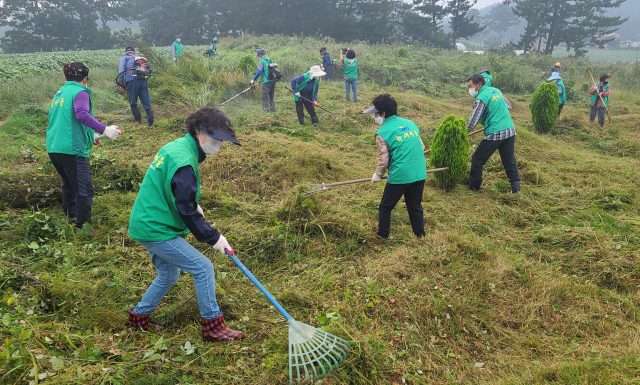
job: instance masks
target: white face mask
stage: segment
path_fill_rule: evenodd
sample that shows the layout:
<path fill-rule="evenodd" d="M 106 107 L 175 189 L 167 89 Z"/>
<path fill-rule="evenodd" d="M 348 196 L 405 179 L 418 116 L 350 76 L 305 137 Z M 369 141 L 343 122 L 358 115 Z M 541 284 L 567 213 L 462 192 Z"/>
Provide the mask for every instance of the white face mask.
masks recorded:
<path fill-rule="evenodd" d="M 201 144 L 202 151 L 209 155 L 215 155 L 220 149 L 223 142 L 223 141 L 212 138 L 207 136 L 207 138 L 204 144 Z"/>
<path fill-rule="evenodd" d="M 384 118 L 381 116 L 377 116 L 379 117 L 375 117 L 375 122 L 381 126 L 384 122 Z"/>
<path fill-rule="evenodd" d="M 175 40 L 178 42 L 179 42 L 182 40 L 179 38 Z"/>
<path fill-rule="evenodd" d="M 478 95 L 478 91 L 475 90 L 475 88 L 469 88 L 468 93 L 469 91 L 469 93 L 472 97 L 476 97 Z"/>

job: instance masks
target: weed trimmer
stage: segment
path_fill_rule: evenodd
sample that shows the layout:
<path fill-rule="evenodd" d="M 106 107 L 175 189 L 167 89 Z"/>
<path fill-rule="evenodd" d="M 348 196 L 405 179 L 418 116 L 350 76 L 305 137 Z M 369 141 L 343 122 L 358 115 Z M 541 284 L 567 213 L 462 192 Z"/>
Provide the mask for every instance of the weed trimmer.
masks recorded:
<path fill-rule="evenodd" d="M 480 129 L 479 129 L 468 134 L 468 136 L 471 136 L 484 131 L 484 128 Z M 430 153 L 431 149 L 424 151 L 424 154 L 426 154 Z"/>
<path fill-rule="evenodd" d="M 325 377 L 344 361 L 349 351 L 349 342 L 329 333 L 293 319 L 275 299 L 260 283 L 235 255 L 232 251 L 224 250 L 231 259 L 252 282 L 267 298 L 276 309 L 282 314 L 289 324 L 289 363 L 290 385 L 294 383 L 301 384 L 309 384 Z"/>
<path fill-rule="evenodd" d="M 314 106 L 317 107 L 337 117 L 339 116 L 335 113 L 319 105 Z M 303 99 L 308 102 L 313 103 L 312 101 L 308 99 L 301 95 L 299 98 Z M 285 87 L 283 87 L 287 90 L 293 93 L 295 93 L 294 91 L 289 88 Z"/>
<path fill-rule="evenodd" d="M 311 184 L 309 190 L 303 194 L 305 196 L 309 196 L 321 192 L 329 190 L 331 187 L 359 183 L 370 182 L 372 178 L 362 178 L 364 179 L 359 179 L 333 183 L 325 184 L 327 183 L 317 184 Z M 447 166 L 446 168 L 428 169 L 426 173 L 442 172 L 450 170 Z M 386 180 L 387 175 L 381 178 Z"/>
<path fill-rule="evenodd" d="M 611 123 L 612 121 L 612 119 L 608 109 L 601 95 L 598 94 L 599 99 L 600 98 L 602 106 L 605 108 L 607 117 L 608 117 L 608 122 Z M 596 93 L 598 93 L 597 90 L 597 85 L 593 76 L 590 70 L 589 71 L 590 75 L 593 83 L 596 88 Z"/>
<path fill-rule="evenodd" d="M 220 104 L 219 103 L 219 107 L 224 105 L 225 104 L 247 92 L 256 86 L 254 85 L 256 84 L 252 85 L 248 88 L 244 90 L 238 94 L 232 97 L 226 101 Z"/>

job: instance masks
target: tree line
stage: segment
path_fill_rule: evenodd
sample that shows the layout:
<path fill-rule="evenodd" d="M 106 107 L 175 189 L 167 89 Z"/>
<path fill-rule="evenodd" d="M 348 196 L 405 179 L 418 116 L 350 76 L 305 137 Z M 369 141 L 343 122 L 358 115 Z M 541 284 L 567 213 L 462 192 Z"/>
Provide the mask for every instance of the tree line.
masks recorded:
<path fill-rule="evenodd" d="M 339 41 L 361 40 L 376 43 L 388 42 L 409 43 L 418 42 L 428 47 L 453 48 L 456 40 L 470 37 L 486 29 L 499 30 L 510 21 L 508 17 L 478 19 L 472 8 L 478 0 L 414 0 L 410 2 L 399 0 L 316 0 L 312 1 L 292 0 L 129 0 L 4 0 L 0 12 L 0 23 L 10 28 L 0 42 L 5 52 L 22 52 L 114 48 L 138 38 L 155 45 L 169 45 L 178 33 L 185 44 L 206 44 L 215 36 L 236 36 L 241 33 L 327 36 Z M 603 10 L 617 7 L 626 0 L 503 0 L 514 14 L 527 20 L 527 28 L 518 44 L 524 49 L 528 49 L 545 40 L 547 50 L 560 43 L 564 43 L 581 53 L 589 38 L 611 32 L 627 19 L 603 16 Z M 135 33 L 129 29 L 113 31 L 108 26 L 109 21 L 138 21 L 141 30 Z"/>

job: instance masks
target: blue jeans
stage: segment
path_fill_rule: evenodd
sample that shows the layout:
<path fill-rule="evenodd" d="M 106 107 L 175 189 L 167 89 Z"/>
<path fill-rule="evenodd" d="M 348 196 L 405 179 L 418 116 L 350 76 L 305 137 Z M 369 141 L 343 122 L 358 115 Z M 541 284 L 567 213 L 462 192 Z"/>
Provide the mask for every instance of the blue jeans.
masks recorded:
<path fill-rule="evenodd" d="M 179 279 L 181 270 L 193 275 L 198 304 L 202 318 L 211 319 L 222 315 L 216 299 L 214 269 L 211 261 L 180 236 L 172 240 L 157 242 L 140 242 L 149 252 L 153 263 L 157 271 L 157 276 L 132 312 L 136 314 L 150 314 L 154 311 L 168 291 Z"/>
<path fill-rule="evenodd" d="M 130 106 L 137 106 L 139 98 L 142 104 L 145 111 L 151 110 L 151 104 L 147 81 L 146 79 L 133 79 L 126 83 L 127 92 Z"/>
<path fill-rule="evenodd" d="M 346 100 L 350 102 L 350 87 L 353 91 L 353 101 L 357 103 L 357 79 L 347 79 L 349 80 L 345 80 Z"/>

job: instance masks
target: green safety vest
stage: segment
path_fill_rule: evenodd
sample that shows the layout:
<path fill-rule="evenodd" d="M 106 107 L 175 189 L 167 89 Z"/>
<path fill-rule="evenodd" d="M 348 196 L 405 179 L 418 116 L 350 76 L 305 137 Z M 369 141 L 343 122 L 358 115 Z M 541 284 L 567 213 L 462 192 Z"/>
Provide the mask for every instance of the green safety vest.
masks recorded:
<path fill-rule="evenodd" d="M 269 65 L 273 62 L 270 58 L 265 55 L 260 59 L 260 63 L 261 61 L 263 65 L 262 82 L 263 83 L 268 83 Z"/>
<path fill-rule="evenodd" d="M 401 118 L 397 116 L 392 116 L 386 119 L 376 134 L 385 140 L 389 153 L 389 169 L 387 182 L 393 184 L 404 184 L 411 183 L 426 179 L 426 162 L 420 138 L 420 133 L 416 124 L 410 120 Z"/>
<path fill-rule="evenodd" d="M 48 153 L 58 153 L 72 155 L 80 157 L 88 157 L 93 145 L 94 130 L 84 125 L 76 118 L 73 103 L 76 96 L 79 92 L 87 91 L 89 95 L 90 105 L 90 115 L 93 116 L 93 111 L 91 103 L 91 90 L 77 82 L 71 81 L 66 81 L 53 98 L 49 112 L 49 124 L 46 131 L 46 145 Z"/>
<path fill-rule="evenodd" d="M 592 106 L 595 106 L 599 98 L 597 94 L 598 91 L 599 93 L 600 87 L 599 85 L 598 87 L 595 94 L 592 96 L 591 103 Z M 604 102 L 604 106 L 608 106 L 608 96 L 602 96 L 603 102 Z M 607 92 L 609 90 L 610 86 L 609 84 L 606 84 L 603 92 Z"/>
<path fill-rule="evenodd" d="M 311 79 L 310 74 L 306 73 L 301 76 L 304 76 L 304 80 L 302 83 L 298 84 L 297 91 L 299 92 L 304 89 L 306 85 Z M 313 80 L 314 84 L 313 90 L 311 95 L 315 94 L 317 88 L 319 83 L 319 79 L 315 79 Z M 293 97 L 296 102 L 300 99 L 294 94 L 296 93 L 293 93 Z"/>
<path fill-rule="evenodd" d="M 485 86 L 492 87 L 492 83 L 493 77 L 489 74 L 485 72 L 484 72 L 480 74 L 484 77 L 485 82 Z"/>
<path fill-rule="evenodd" d="M 353 64 L 349 63 L 349 59 L 344 59 L 344 77 L 350 79 L 357 79 L 358 66 L 358 62 L 355 58 Z"/>
<path fill-rule="evenodd" d="M 567 98 L 565 85 L 564 84 L 562 79 L 558 80 L 557 85 L 561 86 L 563 91 L 563 92 L 559 94 L 559 105 L 565 104 L 567 102 Z"/>
<path fill-rule="evenodd" d="M 174 42 L 175 46 L 175 53 L 176 57 L 179 57 L 183 56 L 183 47 L 182 43 L 176 41 Z"/>
<path fill-rule="evenodd" d="M 484 113 L 480 119 L 480 123 L 484 126 L 484 136 L 489 135 L 501 131 L 509 129 L 514 127 L 508 108 L 501 91 L 499 89 L 491 87 L 483 86 L 476 97 L 476 99 L 481 100 L 486 106 Z"/>
<path fill-rule="evenodd" d="M 180 237 L 185 237 L 189 232 L 177 209 L 171 186 L 172 179 L 178 169 L 185 166 L 192 166 L 197 179 L 198 190 L 196 194 L 196 202 L 199 202 L 200 192 L 199 153 L 198 146 L 195 140 L 189 133 L 184 137 L 169 143 L 160 149 L 149 167 L 141 185 L 131 212 L 128 233 L 134 240 L 155 242 L 171 240 Z"/>
<path fill-rule="evenodd" d="M 211 44 L 209 48 L 209 55 L 210 57 L 215 56 L 216 52 L 217 54 L 217 49 L 215 45 L 213 44 Z"/>

